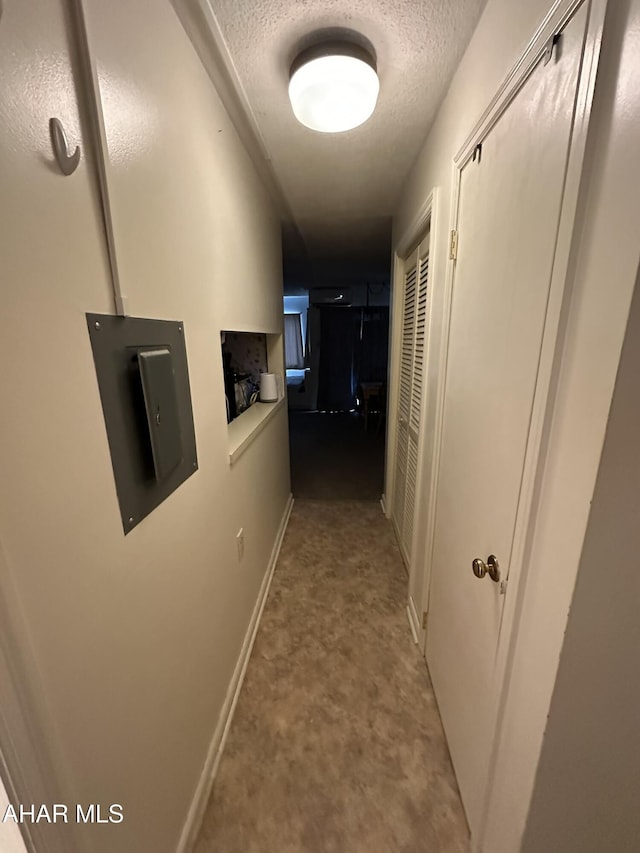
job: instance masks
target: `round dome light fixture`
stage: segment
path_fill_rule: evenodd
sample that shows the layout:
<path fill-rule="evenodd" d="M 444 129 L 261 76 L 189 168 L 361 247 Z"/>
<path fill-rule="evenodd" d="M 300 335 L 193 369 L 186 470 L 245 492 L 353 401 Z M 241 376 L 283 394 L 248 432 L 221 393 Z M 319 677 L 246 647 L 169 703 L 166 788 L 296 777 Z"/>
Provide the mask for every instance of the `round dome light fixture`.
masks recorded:
<path fill-rule="evenodd" d="M 373 56 L 364 48 L 348 42 L 333 42 L 314 46 L 302 52 L 292 64 L 290 73 L 289 96 L 294 114 L 303 125 L 318 132 L 335 133 L 350 130 L 364 123 L 372 114 L 375 108 L 379 91 L 379 81 Z"/>

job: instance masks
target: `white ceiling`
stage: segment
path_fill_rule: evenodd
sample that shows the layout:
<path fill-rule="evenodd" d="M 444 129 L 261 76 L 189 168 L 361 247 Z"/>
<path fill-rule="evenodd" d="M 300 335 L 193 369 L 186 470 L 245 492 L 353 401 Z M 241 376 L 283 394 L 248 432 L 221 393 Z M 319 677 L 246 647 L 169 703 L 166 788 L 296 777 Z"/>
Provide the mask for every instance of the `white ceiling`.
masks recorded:
<path fill-rule="evenodd" d="M 486 0 L 188 0 L 192 11 L 197 8 L 201 56 L 203 45 L 214 46 L 223 61 L 245 121 L 257 139 L 284 202 L 286 268 L 290 284 L 331 285 L 341 276 L 347 281 L 389 274 L 390 224 L 404 180 L 426 136 L 453 73 L 470 38 Z M 335 135 L 312 132 L 295 121 L 287 94 L 290 64 L 301 48 L 309 44 L 315 31 L 349 29 L 365 37 L 375 48 L 381 88 L 377 107 L 372 118 L 358 129 Z"/>

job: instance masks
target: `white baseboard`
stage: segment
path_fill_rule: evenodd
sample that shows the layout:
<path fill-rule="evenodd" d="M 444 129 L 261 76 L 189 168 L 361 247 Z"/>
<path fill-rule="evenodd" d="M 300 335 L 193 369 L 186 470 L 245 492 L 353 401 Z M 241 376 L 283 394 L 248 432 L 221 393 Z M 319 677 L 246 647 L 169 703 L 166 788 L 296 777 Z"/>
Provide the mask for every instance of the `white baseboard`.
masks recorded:
<path fill-rule="evenodd" d="M 388 518 L 388 516 L 386 506 L 385 496 L 383 493 L 380 500 L 380 502 L 384 516 Z"/>
<path fill-rule="evenodd" d="M 289 496 L 270 557 L 268 565 L 232 678 L 227 693 L 220 717 L 211 741 L 202 773 L 197 786 L 178 845 L 176 853 L 191 853 L 197 837 L 222 755 L 246 672 L 282 543 L 294 502 L 293 495 Z"/>

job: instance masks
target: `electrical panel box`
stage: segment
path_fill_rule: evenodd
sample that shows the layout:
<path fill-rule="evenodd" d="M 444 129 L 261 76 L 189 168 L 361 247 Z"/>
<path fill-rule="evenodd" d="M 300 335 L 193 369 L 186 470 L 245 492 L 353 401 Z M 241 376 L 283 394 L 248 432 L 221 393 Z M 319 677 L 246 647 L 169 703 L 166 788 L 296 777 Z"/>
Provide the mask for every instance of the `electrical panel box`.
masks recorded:
<path fill-rule="evenodd" d="M 186 352 L 184 324 L 179 322 L 108 315 L 86 314 L 124 533 L 128 533 L 198 468 Z"/>

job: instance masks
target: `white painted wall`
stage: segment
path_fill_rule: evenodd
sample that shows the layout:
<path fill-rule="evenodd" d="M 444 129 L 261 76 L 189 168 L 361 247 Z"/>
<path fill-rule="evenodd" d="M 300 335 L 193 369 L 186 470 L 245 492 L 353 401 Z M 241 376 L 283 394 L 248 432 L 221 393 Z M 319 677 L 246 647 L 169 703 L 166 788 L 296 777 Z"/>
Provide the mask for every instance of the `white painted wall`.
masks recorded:
<path fill-rule="evenodd" d="M 640 280 L 639 276 L 625 341 L 592 507 L 541 755 L 523 849 L 527 853 L 560 848 L 565 853 L 636 853 L 640 837 L 640 767 L 637 745 L 640 714 L 640 680 L 638 676 L 640 568 L 640 453 L 638 448 L 640 349 Z"/>
<path fill-rule="evenodd" d="M 6 822 L 0 822 L 0 850 L 4 853 L 27 853 L 18 825 L 10 819 Z M 0 820 L 4 816 L 9 803 L 9 799 L 1 778 L 0 780 Z"/>
<path fill-rule="evenodd" d="M 529 547 L 529 572 L 518 599 L 506 597 L 519 628 L 505 658 L 509 680 L 499 708 L 499 735 L 493 759 L 494 776 L 487 804 L 487 822 L 482 848 L 487 853 L 513 853 L 520 850 L 583 545 L 640 252 L 635 225 L 640 219 L 637 155 L 640 121 L 638 66 L 640 23 L 640 0 L 609 3 L 584 174 L 570 275 L 569 298 L 563 317 L 563 341 L 554 391 L 554 409 L 545 434 L 546 466 L 538 486 L 534 534 Z M 551 5 L 547 0 L 518 5 L 502 0 L 490 0 L 404 190 L 394 226 L 394 246 L 401 240 L 434 185 L 441 190 L 441 220 L 436 225 L 436 257 L 442 261 L 433 279 L 433 315 L 429 376 L 432 389 L 440 362 L 442 295 L 446 264 L 453 157 L 511 65 L 515 62 Z M 536 833 L 532 830 L 530 852 L 548 848 L 539 843 L 549 803 L 545 799 Z M 424 460 L 424 488 L 433 475 L 429 453 Z M 433 408 L 427 419 L 427 447 L 435 425 Z M 388 451 L 387 502 L 394 455 Z M 394 423 L 390 424 L 388 449 L 394 448 Z M 398 369 L 395 346 L 392 370 Z M 425 513 L 420 518 L 426 540 Z"/>
<path fill-rule="evenodd" d="M 0 398 L 5 401 L 0 424 L 0 537 L 6 560 L 0 579 L 0 593 L 12 618 L 10 627 L 3 621 L 0 639 L 24 653 L 18 678 L 37 689 L 39 714 L 45 719 L 52 769 L 48 784 L 53 801 L 123 803 L 124 824 L 89 828 L 75 839 L 83 853 L 168 853 L 176 848 L 245 635 L 289 493 L 286 410 L 281 410 L 232 469 L 229 465 L 219 332 L 229 328 L 280 333 L 283 325 L 279 218 L 169 3 L 135 0 L 114 8 L 88 2 L 89 26 L 104 93 L 115 231 L 121 277 L 132 315 L 184 320 L 200 469 L 127 537 L 123 536 L 84 313 L 113 311 L 93 160 L 68 58 L 68 23 L 62 0 L 29 0 L 5 5 L 0 23 L 0 144 L 3 220 L 0 243 L 3 266 L 3 298 L 0 316 Z M 64 179 L 53 165 L 47 123 L 52 114 L 62 118 L 71 141 L 84 149 L 80 167 L 72 177 Z M 235 532 L 245 530 L 245 556 L 237 562 Z"/>

